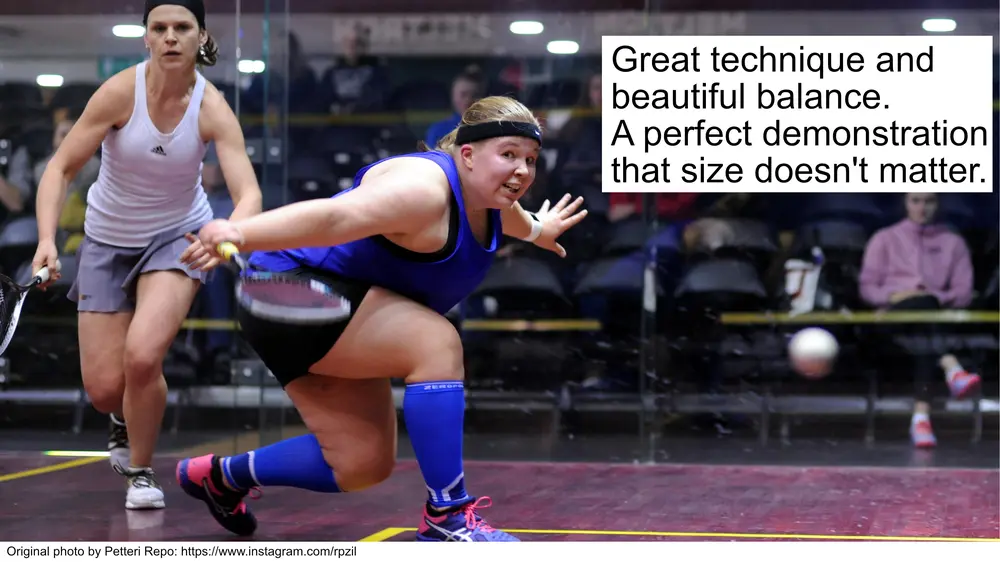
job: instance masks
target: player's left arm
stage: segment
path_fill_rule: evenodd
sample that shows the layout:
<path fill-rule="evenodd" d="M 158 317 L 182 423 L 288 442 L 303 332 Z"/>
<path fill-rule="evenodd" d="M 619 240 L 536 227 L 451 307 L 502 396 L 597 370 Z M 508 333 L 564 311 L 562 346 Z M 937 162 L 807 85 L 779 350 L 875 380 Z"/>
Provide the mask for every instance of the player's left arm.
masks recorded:
<path fill-rule="evenodd" d="M 510 207 L 502 211 L 501 217 L 504 235 L 531 242 L 540 247 L 555 252 L 561 257 L 566 257 L 566 250 L 555 240 L 567 230 L 577 224 L 587 216 L 587 210 L 577 212 L 583 202 L 583 198 L 579 197 L 571 202 L 571 196 L 567 193 L 551 210 L 547 199 L 537 213 L 528 212 L 516 202 Z"/>
<path fill-rule="evenodd" d="M 221 93 L 212 84 L 206 84 L 205 94 L 202 109 L 200 126 L 203 140 L 214 141 L 219 162 L 226 184 L 234 203 L 234 210 L 230 219 L 235 220 L 249 217 L 260 213 L 262 209 L 262 194 L 254 171 L 246 151 L 245 141 L 239 121 Z"/>

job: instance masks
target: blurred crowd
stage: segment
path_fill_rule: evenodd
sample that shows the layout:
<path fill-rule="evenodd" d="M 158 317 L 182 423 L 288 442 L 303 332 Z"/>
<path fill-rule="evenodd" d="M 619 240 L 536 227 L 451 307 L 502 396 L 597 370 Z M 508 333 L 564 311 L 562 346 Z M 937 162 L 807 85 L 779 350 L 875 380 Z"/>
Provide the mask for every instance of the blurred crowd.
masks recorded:
<path fill-rule="evenodd" d="M 456 126 L 463 111 L 478 97 L 493 94 L 513 95 L 530 105 L 544 121 L 546 140 L 536 182 L 522 203 L 530 210 L 565 193 L 584 196 L 591 216 L 566 237 L 567 259 L 559 260 L 518 242 L 509 241 L 481 291 L 453 314 L 458 318 L 594 318 L 603 322 L 602 336 L 618 342 L 639 336 L 644 271 L 652 264 L 657 274 L 659 329 L 675 337 L 693 337 L 698 322 L 678 322 L 682 312 L 715 310 L 997 309 L 998 189 L 988 196 L 921 193 L 898 195 L 792 193 L 783 195 L 711 194 L 608 195 L 601 191 L 601 78 L 596 60 L 584 60 L 543 81 L 530 80 L 523 61 L 446 59 L 420 65 L 371 56 L 363 29 L 348 37 L 333 63 L 318 73 L 292 33 L 289 37 L 287 70 L 261 73 L 240 84 L 216 83 L 232 102 L 237 96 L 249 148 L 280 147 L 279 157 L 254 157 L 267 207 L 329 196 L 350 185 L 357 170 L 374 159 L 415 150 L 419 140 L 431 145 Z M 98 84 L 69 84 L 55 91 L 30 84 L 2 83 L 0 97 L 0 271 L 18 277 L 34 249 L 33 199 L 44 166 L 69 130 Z M 73 180 L 60 223 L 62 251 L 70 262 L 83 233 L 88 188 L 97 176 L 101 155 L 95 155 Z M 188 332 L 186 346 L 198 349 L 198 365 L 210 378 L 224 372 L 238 347 L 229 331 Z M 204 288 L 191 316 L 224 320 L 232 316 L 231 279 L 221 271 Z M 203 182 L 217 216 L 226 216 L 233 209 L 217 162 L 211 150 L 203 168 Z M 927 402 L 934 373 L 941 369 L 953 380 L 954 368 L 942 366 L 940 358 L 914 362 L 917 399 Z M 635 372 L 618 375 L 611 368 L 586 379 L 585 384 L 597 389 L 635 389 Z M 710 386 L 721 366 L 701 365 Z"/>

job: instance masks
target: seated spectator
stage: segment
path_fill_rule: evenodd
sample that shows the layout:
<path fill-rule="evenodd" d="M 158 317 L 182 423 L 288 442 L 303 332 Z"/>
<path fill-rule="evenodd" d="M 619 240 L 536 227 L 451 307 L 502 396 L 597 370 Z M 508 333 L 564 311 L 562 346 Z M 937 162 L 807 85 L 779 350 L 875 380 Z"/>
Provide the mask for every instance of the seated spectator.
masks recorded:
<path fill-rule="evenodd" d="M 384 110 L 389 94 L 389 82 L 385 67 L 378 59 L 367 54 L 370 32 L 367 28 L 359 26 L 344 38 L 344 52 L 325 73 L 321 85 L 321 94 L 329 111 L 336 114 L 353 114 L 369 112 L 376 112 Z"/>
<path fill-rule="evenodd" d="M 937 195 L 932 193 L 912 193 L 905 196 L 906 218 L 875 233 L 866 248 L 859 280 L 859 292 L 864 301 L 876 308 L 892 310 L 923 310 L 964 308 L 971 303 L 973 296 L 973 270 L 969 250 L 962 237 L 935 221 L 938 205 Z M 929 417 L 934 365 L 916 358 L 914 368 L 916 400 L 910 430 L 914 446 L 931 447 L 936 444 Z M 937 360 L 950 390 L 957 399 L 967 397 L 979 387 L 980 377 L 965 370 L 954 355 L 946 354 Z"/>
<path fill-rule="evenodd" d="M 669 222 L 680 221 L 686 223 L 694 219 L 697 214 L 696 204 L 699 194 L 695 193 L 660 193 L 654 195 L 657 219 Z M 609 198 L 609 206 L 608 217 L 611 222 L 617 222 L 629 218 L 642 215 L 644 193 L 610 193 Z"/>
<path fill-rule="evenodd" d="M 602 133 L 601 128 L 602 79 L 600 74 L 593 74 L 586 79 L 586 86 L 582 91 L 582 96 L 574 109 L 572 117 L 559 130 L 556 136 L 557 140 L 564 142 L 566 146 L 561 157 L 565 161 L 561 166 L 560 184 L 567 186 L 578 186 L 582 184 L 600 186 L 601 180 Z"/>
<path fill-rule="evenodd" d="M 453 79 L 451 93 L 451 104 L 455 112 L 447 118 L 431 125 L 426 132 L 425 142 L 428 147 L 435 147 L 438 141 L 458 126 L 465 111 L 477 100 L 482 96 L 485 90 L 485 81 L 478 67 L 471 65 Z"/>
<path fill-rule="evenodd" d="M 34 192 L 31 175 L 31 157 L 28 150 L 25 146 L 15 148 L 8 164 L 6 174 L 0 173 L 0 222 L 21 214 L 31 205 Z"/>
<path fill-rule="evenodd" d="M 328 108 L 323 107 L 324 100 L 320 92 L 316 75 L 309 63 L 308 56 L 303 52 L 299 38 L 295 33 L 288 33 L 286 45 L 277 44 L 270 56 L 271 60 L 275 61 L 265 74 L 254 74 L 249 85 L 242 95 L 241 102 L 243 113 L 265 115 L 275 119 L 271 124 L 281 122 L 276 118 L 286 111 L 289 115 L 303 115 L 326 112 Z M 298 123 L 291 123 L 289 127 L 289 137 L 302 144 L 307 144 L 308 136 L 315 127 L 304 127 Z M 287 65 L 283 69 L 280 63 L 287 58 Z M 254 136 L 262 133 L 253 131 Z"/>
<path fill-rule="evenodd" d="M 75 254 L 84 237 L 84 225 L 89 189 L 97 179 L 100 169 L 100 159 L 95 155 L 88 160 L 69 184 L 63 209 L 59 222 L 59 228 L 67 233 L 68 237 L 60 251 L 65 254 Z M 61 111 L 55 114 L 55 125 L 52 142 L 52 150 L 49 155 L 34 165 L 32 181 L 34 186 L 38 185 L 49 161 L 70 131 L 81 113 L 78 108 L 68 111 Z"/>

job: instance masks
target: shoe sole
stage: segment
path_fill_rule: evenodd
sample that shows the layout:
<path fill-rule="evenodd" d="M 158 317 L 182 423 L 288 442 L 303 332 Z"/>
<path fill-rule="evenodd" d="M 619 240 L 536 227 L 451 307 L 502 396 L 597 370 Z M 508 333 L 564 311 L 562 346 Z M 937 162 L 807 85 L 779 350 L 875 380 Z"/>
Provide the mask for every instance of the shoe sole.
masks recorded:
<path fill-rule="evenodd" d="M 159 500 L 144 504 L 138 504 L 131 502 L 127 500 L 125 505 L 126 509 L 133 510 L 150 510 L 165 509 L 165 500 Z"/>
<path fill-rule="evenodd" d="M 464 541 L 446 541 L 436 538 L 428 538 L 418 533 L 415 536 L 415 540 L 418 542 L 466 542 Z M 519 541 L 495 541 L 498 542 L 521 542 Z"/>

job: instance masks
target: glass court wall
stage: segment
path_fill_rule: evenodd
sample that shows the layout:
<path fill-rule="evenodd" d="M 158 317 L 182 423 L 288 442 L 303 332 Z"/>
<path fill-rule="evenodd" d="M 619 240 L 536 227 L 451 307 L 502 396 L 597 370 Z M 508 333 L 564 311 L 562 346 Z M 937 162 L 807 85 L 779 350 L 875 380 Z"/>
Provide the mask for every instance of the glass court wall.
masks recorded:
<path fill-rule="evenodd" d="M 724 449 L 748 442 L 777 443 L 819 431 L 875 440 L 874 419 L 908 409 L 910 380 L 887 374 L 854 344 L 865 337 L 865 325 L 827 325 L 849 349 L 835 378 L 811 384 L 788 374 L 783 339 L 799 325 L 775 320 L 763 311 L 782 311 L 786 261 L 809 258 L 817 246 L 850 277 L 871 231 L 899 217 L 898 203 L 885 198 L 849 204 L 819 197 L 681 194 L 646 196 L 602 193 L 601 101 L 612 92 L 600 74 L 602 35 L 725 35 L 922 33 L 923 11 L 831 12 L 822 4 L 794 13 L 757 10 L 743 2 L 707 6 L 657 2 L 539 2 L 533 9 L 482 11 L 441 0 L 422 5 L 395 3 L 390 10 L 342 1 L 334 13 L 326 3 L 303 0 L 236 0 L 209 3 L 208 26 L 220 47 L 219 63 L 202 71 L 223 92 L 239 119 L 267 207 L 332 196 L 350 185 L 358 169 L 380 158 L 414 151 L 421 140 L 433 143 L 456 123 L 456 112 L 481 95 L 510 95 L 529 105 L 543 122 L 546 137 L 534 185 L 521 201 L 530 211 L 567 193 L 585 197 L 589 218 L 562 238 L 567 259 L 509 239 L 481 288 L 448 315 L 465 342 L 469 458 L 647 461 L 698 459 L 691 440 L 710 439 Z M 41 8 L 24 5 L 0 7 L 0 38 L 0 174 L 19 196 L 5 197 L 0 269 L 15 276 L 34 253 L 35 241 L 14 236 L 20 227 L 32 231 L 35 177 L 17 171 L 35 167 L 52 152 L 54 132 L 104 79 L 146 57 L 139 28 L 141 1 L 103 0 Z M 220 270 L 202 290 L 164 365 L 171 391 L 162 440 L 163 450 L 228 452 L 256 447 L 305 431 L 288 399 L 233 328 L 232 277 Z M 29 299 L 18 335 L 0 363 L 0 389 L 5 427 L 15 433 L 43 427 L 71 435 L 52 441 L 52 449 L 101 450 L 107 419 L 93 411 L 81 389 L 73 304 L 64 299 L 68 285 Z M 995 263 L 987 233 L 997 225 L 995 196 L 949 203 L 977 258 L 977 291 L 986 296 Z M 862 234 L 845 247 L 816 242 L 814 225 L 845 208 Z M 233 210 L 214 150 L 209 152 L 202 175 L 217 217 Z M 956 33 L 996 34 L 996 14 L 955 8 Z M 832 308 L 864 309 L 849 282 L 832 292 Z M 82 222 L 66 218 L 65 241 L 82 231 Z M 849 417 L 846 429 L 826 424 L 830 414 Z M 64 245 L 63 263 L 73 264 L 74 246 Z M 402 407 L 402 382 L 395 381 L 394 401 Z M 410 454 L 401 422 L 401 456 Z M 996 313 L 988 298 L 974 306 Z"/>

